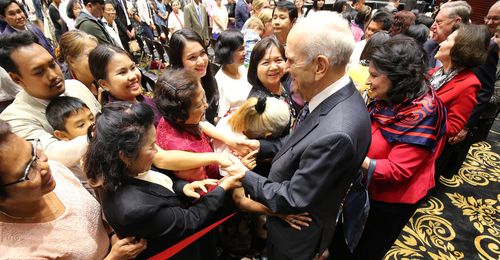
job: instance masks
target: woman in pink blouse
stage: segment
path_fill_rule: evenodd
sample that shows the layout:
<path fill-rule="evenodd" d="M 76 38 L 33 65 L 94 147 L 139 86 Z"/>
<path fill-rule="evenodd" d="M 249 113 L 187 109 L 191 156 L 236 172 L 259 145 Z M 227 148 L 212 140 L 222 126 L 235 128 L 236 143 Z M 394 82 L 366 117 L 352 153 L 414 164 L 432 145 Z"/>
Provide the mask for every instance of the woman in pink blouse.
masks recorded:
<path fill-rule="evenodd" d="M 101 208 L 99 204 L 81 184 L 77 178 L 63 165 L 54 161 L 49 161 L 41 148 L 39 140 L 26 141 L 12 133 L 8 124 L 0 120 L 0 232 L 1 236 L 0 251 L 0 258 L 5 259 L 133 259 L 146 248 L 146 241 L 142 239 L 138 240 L 129 237 L 119 240 L 114 233 L 106 229 L 101 218 Z"/>
<path fill-rule="evenodd" d="M 162 115 L 157 127 L 157 143 L 163 150 L 178 150 L 199 153 L 213 153 L 210 138 L 201 130 L 200 123 L 204 119 L 206 110 L 208 106 L 204 90 L 198 77 L 193 73 L 187 70 L 181 69 L 171 69 L 164 73 L 158 80 L 155 87 L 155 96 L 154 100 L 158 109 Z M 208 160 L 203 164 L 191 169 L 182 171 L 175 171 L 175 175 L 179 178 L 188 181 L 195 181 L 210 178 L 220 179 L 218 162 Z"/>

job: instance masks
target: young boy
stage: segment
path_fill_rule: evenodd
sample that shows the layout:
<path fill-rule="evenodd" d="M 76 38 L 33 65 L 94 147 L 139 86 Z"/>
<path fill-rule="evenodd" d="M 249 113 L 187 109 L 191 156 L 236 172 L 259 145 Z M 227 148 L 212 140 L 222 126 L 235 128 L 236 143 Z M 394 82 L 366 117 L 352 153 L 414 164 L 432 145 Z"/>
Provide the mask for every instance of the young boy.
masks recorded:
<path fill-rule="evenodd" d="M 46 116 L 47 120 L 54 130 L 53 134 L 58 140 L 68 141 L 80 136 L 86 135 L 89 128 L 95 121 L 94 115 L 92 113 L 85 103 L 78 98 L 66 96 L 61 96 L 53 99 L 46 108 Z M 87 179 L 79 164 L 69 168 L 80 181 L 85 188 L 92 194 L 94 195 L 93 190 L 89 187 Z"/>
<path fill-rule="evenodd" d="M 89 127 L 94 123 L 94 116 L 84 102 L 77 98 L 66 96 L 61 96 L 52 100 L 46 108 L 46 117 L 49 123 L 54 129 L 53 135 L 60 140 L 67 141 L 82 135 L 86 135 Z"/>

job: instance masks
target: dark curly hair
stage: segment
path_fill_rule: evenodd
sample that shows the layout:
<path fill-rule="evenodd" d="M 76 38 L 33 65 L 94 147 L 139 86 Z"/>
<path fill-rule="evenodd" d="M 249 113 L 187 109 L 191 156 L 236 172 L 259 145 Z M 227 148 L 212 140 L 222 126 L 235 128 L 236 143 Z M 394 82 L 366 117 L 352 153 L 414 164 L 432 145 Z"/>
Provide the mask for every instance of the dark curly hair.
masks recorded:
<path fill-rule="evenodd" d="M 215 45 L 215 62 L 222 65 L 227 64 L 232 64 L 232 54 L 241 47 L 244 43 L 244 38 L 242 33 L 236 30 L 226 30 L 221 33 Z"/>
<path fill-rule="evenodd" d="M 457 26 L 457 35 L 455 39 L 454 44 L 450 51 L 451 60 L 453 67 L 459 67 L 472 68 L 480 65 L 484 63 L 487 57 L 490 40 L 490 34 L 488 29 L 485 25 L 467 24 L 462 24 Z"/>
<path fill-rule="evenodd" d="M 199 81 L 196 75 L 193 73 L 184 69 L 169 69 L 159 77 L 154 90 L 154 101 L 159 111 L 165 120 L 177 127 L 184 123 L 189 117 L 189 109 L 191 105 L 191 99 L 198 87 Z"/>
<path fill-rule="evenodd" d="M 91 187 L 114 191 L 123 184 L 126 179 L 131 177 L 127 164 L 120 157 L 120 152 L 132 161 L 137 159 L 142 146 L 144 145 L 147 131 L 154 126 L 154 114 L 150 107 L 142 102 L 134 103 L 122 101 L 107 103 L 97 117 L 94 129 L 89 127 L 89 135 L 90 141 L 87 152 L 84 157 L 84 162 L 83 167 L 90 183 Z"/>
<path fill-rule="evenodd" d="M 376 49 L 372 55 L 369 64 L 374 66 L 376 70 L 388 77 L 392 84 L 392 86 L 388 93 L 389 101 L 394 104 L 400 103 L 407 98 L 414 99 L 424 94 L 428 88 L 424 81 L 424 77 L 427 70 L 425 54 L 422 48 L 418 45 L 414 39 L 403 35 L 397 35 L 386 41 L 382 47 Z"/>

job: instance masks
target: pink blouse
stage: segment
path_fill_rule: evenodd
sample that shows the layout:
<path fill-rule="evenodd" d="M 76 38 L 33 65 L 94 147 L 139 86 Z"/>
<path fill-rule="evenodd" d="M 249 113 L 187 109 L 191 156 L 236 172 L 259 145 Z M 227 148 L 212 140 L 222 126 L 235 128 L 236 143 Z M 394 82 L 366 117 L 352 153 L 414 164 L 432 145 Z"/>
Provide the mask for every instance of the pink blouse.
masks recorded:
<path fill-rule="evenodd" d="M 54 161 L 49 161 L 52 175 L 57 184 L 54 191 L 65 207 L 65 212 L 55 220 L 43 223 L 8 223 L 0 222 L 0 259 L 102 259 L 107 255 L 110 243 L 102 222 L 100 205 L 80 183 L 78 179 L 63 165 Z"/>
<path fill-rule="evenodd" d="M 179 150 L 198 153 L 213 152 L 213 149 L 209 137 L 202 133 L 200 135 L 196 135 L 187 131 L 178 129 L 173 126 L 163 118 L 161 118 L 157 126 L 156 139 L 158 146 L 165 150 Z M 206 166 L 186 171 L 179 171 L 175 172 L 176 176 L 179 178 L 189 182 L 211 178 L 218 179 L 220 178 L 219 169 L 217 164 L 211 164 Z"/>

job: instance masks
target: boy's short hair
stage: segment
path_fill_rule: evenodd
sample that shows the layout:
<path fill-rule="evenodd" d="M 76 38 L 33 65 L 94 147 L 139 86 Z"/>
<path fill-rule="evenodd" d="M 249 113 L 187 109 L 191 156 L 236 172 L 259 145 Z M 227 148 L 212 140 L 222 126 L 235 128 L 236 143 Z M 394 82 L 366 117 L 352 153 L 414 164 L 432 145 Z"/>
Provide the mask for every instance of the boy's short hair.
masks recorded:
<path fill-rule="evenodd" d="M 256 17 L 250 17 L 247 22 L 247 29 L 256 30 L 264 31 L 264 25 L 260 19 Z"/>
<path fill-rule="evenodd" d="M 85 103 L 79 99 L 74 97 L 64 96 L 60 96 L 53 99 L 49 104 L 46 109 L 46 116 L 47 120 L 54 130 L 67 131 L 65 124 L 66 120 L 72 115 L 76 113 L 82 109 L 89 109 Z"/>

